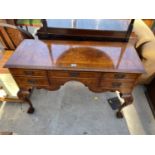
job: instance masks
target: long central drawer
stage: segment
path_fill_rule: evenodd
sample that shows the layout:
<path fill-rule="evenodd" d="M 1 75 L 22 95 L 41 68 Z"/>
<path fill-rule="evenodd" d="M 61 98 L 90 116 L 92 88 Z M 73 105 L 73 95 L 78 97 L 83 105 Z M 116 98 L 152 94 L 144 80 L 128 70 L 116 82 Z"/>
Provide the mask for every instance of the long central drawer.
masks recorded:
<path fill-rule="evenodd" d="M 61 77 L 69 77 L 74 78 L 72 77 L 83 78 L 97 78 L 102 74 L 99 72 L 89 72 L 85 71 L 87 72 L 81 71 L 60 71 L 56 70 L 58 71 L 48 71 L 48 75 L 50 78 Z"/>

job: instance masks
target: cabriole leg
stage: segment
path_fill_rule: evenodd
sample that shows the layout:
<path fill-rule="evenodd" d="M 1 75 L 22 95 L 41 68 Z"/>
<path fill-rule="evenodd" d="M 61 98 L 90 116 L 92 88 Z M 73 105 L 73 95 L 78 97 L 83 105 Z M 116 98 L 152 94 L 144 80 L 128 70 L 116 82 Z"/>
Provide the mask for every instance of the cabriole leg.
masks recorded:
<path fill-rule="evenodd" d="M 116 113 L 116 117 L 119 118 L 123 118 L 122 109 L 127 106 L 131 104 L 132 104 L 133 100 L 132 94 L 121 94 L 120 92 L 120 98 L 121 96 L 124 100 L 124 103 L 121 105 Z"/>
<path fill-rule="evenodd" d="M 19 98 L 19 99 L 23 100 L 23 101 L 28 103 L 29 104 L 29 108 L 27 112 L 27 113 L 31 114 L 34 113 L 35 110 L 29 98 L 30 94 L 30 91 L 28 90 L 21 90 L 23 89 L 19 90 L 18 94 L 17 94 Z"/>

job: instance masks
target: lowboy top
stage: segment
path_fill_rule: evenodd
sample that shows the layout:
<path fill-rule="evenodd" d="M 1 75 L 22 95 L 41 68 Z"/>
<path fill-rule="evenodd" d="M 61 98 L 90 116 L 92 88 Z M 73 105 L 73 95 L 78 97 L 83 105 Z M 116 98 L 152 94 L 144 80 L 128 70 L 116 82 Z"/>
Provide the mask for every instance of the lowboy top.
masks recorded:
<path fill-rule="evenodd" d="M 83 42 L 77 41 L 44 41 L 27 39 L 22 42 L 18 47 L 12 56 L 9 60 L 5 65 L 5 67 L 10 68 L 22 68 L 37 69 L 58 70 L 65 69 L 70 70 L 74 70 L 97 71 L 120 72 L 134 73 L 135 72 L 143 73 L 144 69 L 142 64 L 137 53 L 133 46 L 130 42 L 126 43 L 120 42 L 95 42 L 81 41 Z"/>

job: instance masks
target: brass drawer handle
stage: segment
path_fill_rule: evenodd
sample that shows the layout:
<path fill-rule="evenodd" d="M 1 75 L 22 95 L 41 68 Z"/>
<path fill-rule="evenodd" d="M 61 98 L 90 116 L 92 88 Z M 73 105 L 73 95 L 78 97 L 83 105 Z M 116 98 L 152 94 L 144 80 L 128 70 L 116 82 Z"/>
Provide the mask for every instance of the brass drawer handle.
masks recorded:
<path fill-rule="evenodd" d="M 29 75 L 33 75 L 33 71 L 24 71 L 24 74 Z"/>
<path fill-rule="evenodd" d="M 117 73 L 119 74 L 115 74 L 114 77 L 117 79 L 121 79 L 125 78 L 126 75 L 123 73 Z"/>
<path fill-rule="evenodd" d="M 70 76 L 73 77 L 78 77 L 79 75 L 79 73 L 77 72 L 70 72 Z"/>
<path fill-rule="evenodd" d="M 112 87 L 119 87 L 123 84 L 118 82 L 117 82 L 113 82 L 112 85 Z"/>
<path fill-rule="evenodd" d="M 27 81 L 29 82 L 28 83 L 32 84 L 36 84 L 36 81 L 31 79 Z"/>

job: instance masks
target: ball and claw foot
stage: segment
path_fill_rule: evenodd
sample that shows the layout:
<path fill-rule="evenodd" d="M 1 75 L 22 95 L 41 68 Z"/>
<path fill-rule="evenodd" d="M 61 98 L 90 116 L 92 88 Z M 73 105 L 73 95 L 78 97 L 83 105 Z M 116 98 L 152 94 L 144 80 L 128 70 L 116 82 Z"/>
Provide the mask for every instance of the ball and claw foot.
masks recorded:
<path fill-rule="evenodd" d="M 123 118 L 123 116 L 122 112 L 118 111 L 117 113 L 116 111 L 116 117 L 119 118 Z"/>
<path fill-rule="evenodd" d="M 26 112 L 29 114 L 33 114 L 35 110 L 33 107 L 29 107 L 28 111 Z"/>

